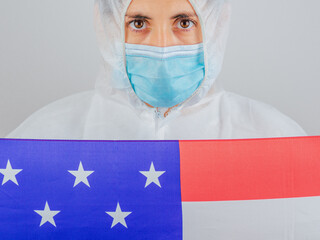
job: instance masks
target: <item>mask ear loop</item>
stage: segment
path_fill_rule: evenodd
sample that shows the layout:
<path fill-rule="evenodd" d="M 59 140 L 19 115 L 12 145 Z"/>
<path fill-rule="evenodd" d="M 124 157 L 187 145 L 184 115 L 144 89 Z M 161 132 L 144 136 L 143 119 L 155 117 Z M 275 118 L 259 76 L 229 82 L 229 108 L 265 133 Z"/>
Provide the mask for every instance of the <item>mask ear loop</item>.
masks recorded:
<path fill-rule="evenodd" d="M 121 25 L 120 30 L 121 28 L 122 45 L 122 52 L 124 64 L 123 63 L 125 74 L 126 72 L 126 76 L 128 83 L 129 81 L 130 87 L 131 85 L 127 72 L 126 60 L 125 47 L 125 15 L 132 0 L 127 0 L 127 1 L 124 5 L 124 10 L 121 15 Z"/>
<path fill-rule="evenodd" d="M 208 62 L 207 55 L 206 34 L 202 17 L 200 14 L 200 9 L 199 11 L 198 7 L 194 1 L 195 0 L 188 0 L 189 2 L 192 6 L 195 12 L 198 17 L 200 23 L 201 29 L 204 55 L 205 71 L 204 78 L 199 86 L 191 96 L 184 101 L 174 106 L 169 109 L 168 113 L 173 110 L 177 110 L 180 109 L 194 97 L 200 91 L 206 80 L 207 76 Z"/>
<path fill-rule="evenodd" d="M 134 106 L 137 107 L 142 107 L 143 109 L 148 108 L 149 108 L 144 102 L 139 99 L 135 93 L 128 76 L 127 69 L 126 57 L 125 46 L 125 15 L 127 11 L 132 0 L 128 0 L 122 5 L 124 6 L 123 10 L 121 14 L 121 25 L 120 27 L 121 31 L 122 51 L 122 56 L 124 69 L 123 70 L 125 73 L 125 77 L 128 82 L 130 87 L 126 89 L 126 90 L 128 97 L 129 102 L 134 102 Z"/>
<path fill-rule="evenodd" d="M 205 69 L 205 73 L 204 78 L 202 82 L 198 88 L 198 90 L 206 79 L 207 75 L 208 58 L 207 60 L 207 46 L 206 42 L 207 42 L 206 38 L 207 38 L 204 24 L 202 16 L 200 13 L 200 10 L 199 10 L 197 5 L 194 0 L 188 0 L 194 9 L 195 12 L 198 17 L 200 23 L 203 43 L 204 57 Z"/>

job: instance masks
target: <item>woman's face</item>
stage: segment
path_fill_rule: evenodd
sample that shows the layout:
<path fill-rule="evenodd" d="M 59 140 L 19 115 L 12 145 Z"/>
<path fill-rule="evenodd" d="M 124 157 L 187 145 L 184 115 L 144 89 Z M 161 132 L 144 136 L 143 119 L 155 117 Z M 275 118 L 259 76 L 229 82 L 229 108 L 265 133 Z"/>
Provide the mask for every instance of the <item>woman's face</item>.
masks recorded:
<path fill-rule="evenodd" d="M 180 45 L 188 45 L 200 43 L 202 42 L 202 34 L 199 20 L 192 6 L 188 0 L 132 0 L 127 10 L 125 18 L 125 43 L 138 44 L 162 47 Z"/>

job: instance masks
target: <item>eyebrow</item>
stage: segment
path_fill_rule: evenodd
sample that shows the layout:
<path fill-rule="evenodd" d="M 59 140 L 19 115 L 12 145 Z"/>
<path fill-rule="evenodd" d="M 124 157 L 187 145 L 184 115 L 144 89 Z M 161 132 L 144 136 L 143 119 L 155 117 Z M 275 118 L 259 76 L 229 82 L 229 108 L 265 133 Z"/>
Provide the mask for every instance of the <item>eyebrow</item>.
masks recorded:
<path fill-rule="evenodd" d="M 170 19 L 183 18 L 193 17 L 197 16 L 195 13 L 191 12 L 183 12 L 181 13 L 180 13 L 170 18 Z"/>
<path fill-rule="evenodd" d="M 142 14 L 138 13 L 134 13 L 130 14 L 126 14 L 125 16 L 132 18 L 143 19 L 147 19 L 151 20 L 151 18 L 147 16 L 143 16 Z"/>
<path fill-rule="evenodd" d="M 198 16 L 195 13 L 191 12 L 182 12 L 176 15 L 171 17 L 170 19 L 183 18 L 193 17 Z M 126 14 L 125 16 L 132 18 L 141 19 L 146 19 L 150 20 L 153 18 L 144 15 L 140 13 L 134 13 L 130 14 Z"/>

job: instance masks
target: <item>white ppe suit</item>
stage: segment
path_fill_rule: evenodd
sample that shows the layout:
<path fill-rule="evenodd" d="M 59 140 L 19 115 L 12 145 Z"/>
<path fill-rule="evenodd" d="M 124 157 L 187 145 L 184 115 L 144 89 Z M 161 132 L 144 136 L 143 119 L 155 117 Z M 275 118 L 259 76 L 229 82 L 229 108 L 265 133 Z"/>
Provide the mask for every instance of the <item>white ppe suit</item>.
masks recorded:
<path fill-rule="evenodd" d="M 131 0 L 95 0 L 95 24 L 98 41 L 102 56 L 102 67 L 94 90 L 80 93 L 58 100 L 44 107 L 33 114 L 16 129 L 6 137 L 11 138 L 60 139 L 134 140 L 203 139 L 265 138 L 269 137 L 302 136 L 307 134 L 298 124 L 271 106 L 225 91 L 216 80 L 221 69 L 228 32 L 230 16 L 230 3 L 224 0 L 189 0 L 198 16 L 202 28 L 205 66 L 205 77 L 200 86 L 192 96 L 186 101 L 170 110 L 166 108 L 150 108 L 137 97 L 131 85 L 126 72 L 124 18 Z"/>

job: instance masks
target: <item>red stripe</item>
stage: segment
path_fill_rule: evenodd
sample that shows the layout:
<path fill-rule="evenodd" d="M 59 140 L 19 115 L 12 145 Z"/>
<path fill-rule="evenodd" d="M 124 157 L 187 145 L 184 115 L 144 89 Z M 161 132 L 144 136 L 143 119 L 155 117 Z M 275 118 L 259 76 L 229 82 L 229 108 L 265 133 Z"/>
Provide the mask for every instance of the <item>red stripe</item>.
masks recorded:
<path fill-rule="evenodd" d="M 182 201 L 207 201 L 240 200 L 265 199 L 299 197 L 320 196 L 320 136 L 316 137 L 305 137 L 239 140 L 218 140 L 196 141 L 180 141 L 181 173 L 181 181 Z"/>

